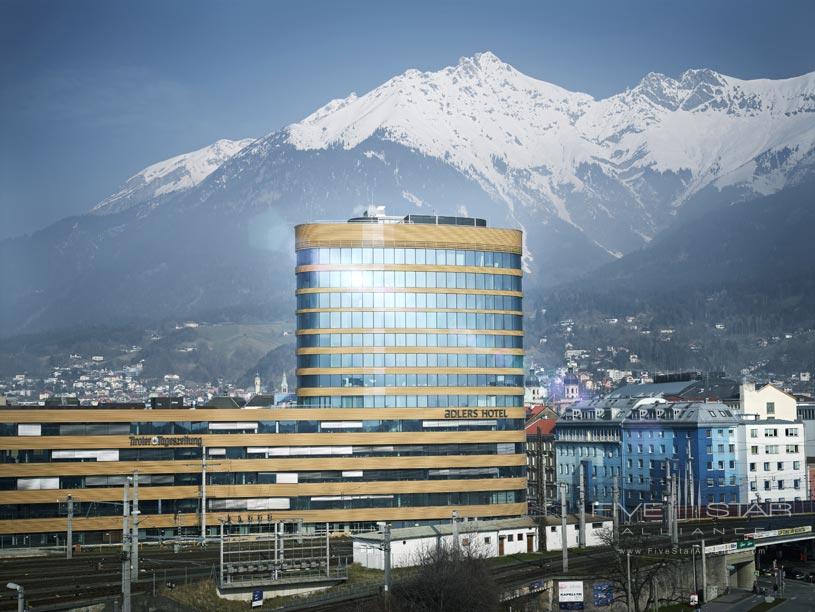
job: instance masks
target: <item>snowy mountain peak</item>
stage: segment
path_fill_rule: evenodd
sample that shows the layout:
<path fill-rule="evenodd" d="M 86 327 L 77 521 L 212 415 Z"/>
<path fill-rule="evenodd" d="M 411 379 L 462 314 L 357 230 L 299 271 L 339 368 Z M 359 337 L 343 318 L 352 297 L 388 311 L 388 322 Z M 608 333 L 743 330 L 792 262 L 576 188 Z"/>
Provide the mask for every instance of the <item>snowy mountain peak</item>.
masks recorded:
<path fill-rule="evenodd" d="M 537 165 L 541 154 L 548 156 L 547 145 L 561 131 L 559 126 L 573 124 L 582 106 L 594 99 L 524 75 L 489 52 L 461 59 L 457 65 L 434 72 L 409 70 L 360 97 L 353 95 L 343 100 L 333 100 L 300 122 L 287 127 L 289 142 L 300 150 L 321 149 L 339 145 L 348 150 L 378 132 L 390 140 L 438 158 L 448 160 L 458 169 L 492 167 L 494 157 L 503 158 L 513 166 Z"/>
<path fill-rule="evenodd" d="M 120 212 L 133 206 L 165 196 L 172 193 L 189 189 L 199 184 L 227 160 L 233 157 L 255 139 L 244 139 L 236 140 L 220 139 L 211 145 L 152 164 L 127 180 L 118 191 L 93 207 L 91 213 L 100 215 Z"/>
<path fill-rule="evenodd" d="M 348 150 L 371 138 L 381 138 L 451 165 L 513 211 L 518 204 L 556 216 L 582 232 L 607 225 L 619 207 L 605 205 L 606 199 L 631 201 L 626 215 L 646 218 L 635 237 L 646 241 L 653 237 L 677 206 L 706 186 L 747 185 L 764 193 L 782 188 L 791 168 L 814 156 L 815 134 L 815 73 L 784 80 L 741 80 L 704 68 L 690 69 L 674 77 L 652 71 L 633 88 L 601 100 L 524 75 L 489 51 L 460 59 L 456 64 L 431 73 L 410 69 L 365 94 L 332 101 L 284 131 L 287 142 L 302 151 L 339 147 Z M 614 254 L 629 248 L 630 240 L 603 239 L 597 242 Z"/>
<path fill-rule="evenodd" d="M 476 53 L 471 57 L 461 57 L 456 68 L 464 70 L 471 70 L 480 71 L 484 73 L 493 73 L 503 71 L 511 72 L 516 70 L 512 66 L 504 62 L 490 51 L 480 53 Z"/>
<path fill-rule="evenodd" d="M 725 77 L 716 71 L 709 69 L 689 69 L 682 73 L 679 80 L 683 87 L 687 88 L 691 88 L 701 84 L 706 84 L 712 86 L 718 86 L 725 85 Z"/>

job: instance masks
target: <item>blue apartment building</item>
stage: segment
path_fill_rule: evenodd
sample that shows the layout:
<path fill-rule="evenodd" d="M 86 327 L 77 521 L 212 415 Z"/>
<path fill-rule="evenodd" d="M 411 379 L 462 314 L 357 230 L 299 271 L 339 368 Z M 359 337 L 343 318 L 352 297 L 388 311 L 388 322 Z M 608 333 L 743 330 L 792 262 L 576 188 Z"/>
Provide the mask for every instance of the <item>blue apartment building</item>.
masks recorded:
<path fill-rule="evenodd" d="M 620 501 L 630 510 L 642 504 L 661 502 L 667 494 L 666 478 L 669 465 L 673 476 L 678 479 L 678 501 L 680 505 L 704 505 L 714 502 L 735 503 L 739 501 L 736 436 L 739 420 L 726 405 L 720 403 L 670 402 L 660 398 L 612 397 L 578 403 L 565 410 L 556 427 L 555 455 L 557 467 L 556 480 L 567 484 L 567 499 L 571 509 L 577 506 L 579 475 L 582 468 L 585 479 L 585 497 L 588 508 L 596 504 L 612 504 L 613 476 L 619 475 Z"/>

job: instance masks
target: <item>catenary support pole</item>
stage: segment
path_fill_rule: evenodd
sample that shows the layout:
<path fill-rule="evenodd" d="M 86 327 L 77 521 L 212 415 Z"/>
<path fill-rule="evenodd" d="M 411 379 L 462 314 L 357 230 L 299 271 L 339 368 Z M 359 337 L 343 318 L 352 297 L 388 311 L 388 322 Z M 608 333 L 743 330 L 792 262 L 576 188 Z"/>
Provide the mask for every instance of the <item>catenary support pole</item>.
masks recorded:
<path fill-rule="evenodd" d="M 664 477 L 662 491 L 662 495 L 663 503 L 662 507 L 663 517 L 662 524 L 663 528 L 667 533 L 672 534 L 672 510 L 673 506 L 672 501 L 672 494 L 673 494 L 670 464 L 669 459 L 664 459 Z"/>
<path fill-rule="evenodd" d="M 122 541 L 122 612 L 131 612 L 131 582 L 130 559 L 130 551 L 129 542 L 130 538 L 129 511 L 129 501 L 128 497 L 129 479 L 125 478 L 123 493 L 123 518 Z"/>
<path fill-rule="evenodd" d="M 330 523 L 326 522 L 325 524 L 326 534 L 326 576 L 330 578 Z"/>
<path fill-rule="evenodd" d="M 631 552 L 627 550 L 626 555 L 627 583 L 627 595 L 626 599 L 627 607 L 628 612 L 631 612 L 633 609 L 633 604 L 632 600 L 633 596 L 632 590 L 631 575 L 631 560 L 630 562 Z"/>
<path fill-rule="evenodd" d="M 222 588 L 224 585 L 224 522 L 222 519 L 219 524 L 219 542 L 220 546 L 219 555 L 219 565 L 220 569 L 219 574 L 219 586 Z"/>
<path fill-rule="evenodd" d="M 139 504 L 139 479 L 138 472 L 133 472 L 133 497 L 131 516 L 131 580 L 137 581 L 139 576 Z"/>
<path fill-rule="evenodd" d="M 690 499 L 689 499 L 692 515 L 695 514 L 695 494 L 694 481 L 693 458 L 691 440 L 688 438 L 687 444 L 687 448 L 688 460 L 687 458 L 689 472 L 688 477 L 689 480 L 688 485 Z"/>
<path fill-rule="evenodd" d="M 67 499 L 67 522 L 66 529 L 67 533 L 66 540 L 66 559 L 72 559 L 73 539 L 73 526 L 74 504 L 72 496 L 68 494 Z"/>
<path fill-rule="evenodd" d="M 458 516 L 458 512 L 454 510 L 452 513 L 452 525 L 453 547 L 455 552 L 458 553 L 460 550 L 460 542 L 459 531 Z"/>
<path fill-rule="evenodd" d="M 613 530 L 613 537 L 615 542 L 619 540 L 619 529 L 620 531 L 619 518 L 620 492 L 619 487 L 619 475 L 615 474 L 613 477 L 612 502 Z"/>
<path fill-rule="evenodd" d="M 581 462 L 579 466 L 579 519 L 578 546 L 581 548 L 585 548 L 586 544 L 586 521 L 585 506 L 586 502 L 585 493 L 585 465 Z"/>
<path fill-rule="evenodd" d="M 702 602 L 705 603 L 707 602 L 707 582 L 706 563 L 705 546 L 705 542 L 702 538 L 700 547 L 701 555 L 701 561 L 702 583 Z"/>
<path fill-rule="evenodd" d="M 383 527 L 383 557 L 384 579 L 383 591 L 388 595 L 390 591 L 391 569 L 391 539 L 390 524 L 386 522 Z"/>
<path fill-rule="evenodd" d="M 560 483 L 561 507 L 561 530 L 562 552 L 562 571 L 566 574 L 568 571 L 568 542 L 567 519 L 566 490 L 566 483 Z"/>
<path fill-rule="evenodd" d="M 679 483 L 677 479 L 673 479 L 673 503 L 674 503 L 672 515 L 673 520 L 672 525 L 672 545 L 677 546 L 679 543 L 679 514 L 678 499 Z"/>
<path fill-rule="evenodd" d="M 202 545 L 206 543 L 206 522 L 207 486 L 206 460 L 207 450 L 204 445 L 202 448 L 201 485 L 201 499 L 200 528 L 201 532 L 200 536 Z"/>

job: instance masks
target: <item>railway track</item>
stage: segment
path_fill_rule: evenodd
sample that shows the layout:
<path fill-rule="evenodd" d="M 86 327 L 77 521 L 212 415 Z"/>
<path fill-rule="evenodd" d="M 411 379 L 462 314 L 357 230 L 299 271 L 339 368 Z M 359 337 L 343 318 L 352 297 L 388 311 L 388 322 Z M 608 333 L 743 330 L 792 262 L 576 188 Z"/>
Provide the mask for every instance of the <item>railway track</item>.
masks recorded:
<path fill-rule="evenodd" d="M 0 585 L 13 581 L 24 586 L 32 610 L 45 609 L 62 603 L 88 601 L 97 598 L 118 597 L 120 592 L 120 552 L 112 548 L 79 552 L 69 561 L 61 557 L 12 558 L 0 560 Z M 174 552 L 171 546 L 145 545 L 140 552 L 140 579 L 132 585 L 132 593 L 152 592 L 154 575 L 157 589 L 169 581 L 180 583 L 212 577 L 219 561 L 219 547 L 213 543 L 206 548 L 185 544 L 180 553 Z M 561 562 L 558 558 L 519 562 L 494 568 L 496 583 L 506 591 L 535 579 L 561 575 Z M 689 533 L 696 526 L 710 528 L 711 524 L 729 528 L 736 527 L 768 529 L 814 523 L 811 517 L 776 517 L 758 520 L 734 519 L 719 521 L 690 521 L 682 525 L 685 532 L 680 534 L 680 540 L 695 543 L 699 538 Z M 354 609 L 366 600 L 378 596 L 377 590 L 369 595 L 349 589 L 346 600 L 340 595 L 330 601 L 305 603 L 298 609 L 322 611 Z M 606 551 L 594 549 L 570 552 L 570 574 L 591 574 L 592 570 L 602 566 L 611 554 Z M 334 540 L 332 544 L 332 562 L 351 562 L 351 540 Z M 0 612 L 16 609 L 16 596 L 11 590 L 1 589 L 0 594 Z"/>
<path fill-rule="evenodd" d="M 45 610 L 58 607 L 62 604 L 88 602 L 94 600 L 119 597 L 121 592 L 121 558 L 118 549 L 80 551 L 70 560 L 60 557 L 21 557 L 0 560 L 0 585 L 10 582 L 21 584 L 25 589 L 26 600 L 31 610 Z M 160 589 L 168 582 L 178 584 L 210 578 L 217 574 L 220 547 L 211 545 L 205 549 L 197 546 L 188 547 L 176 554 L 171 547 L 163 548 L 147 546 L 141 549 L 139 580 L 132 583 L 131 590 L 133 594 L 145 593 Z M 17 610 L 16 593 L 2 588 L 0 592 L 0 611 Z M 347 560 L 351 554 L 350 542 L 333 542 L 332 561 Z"/>

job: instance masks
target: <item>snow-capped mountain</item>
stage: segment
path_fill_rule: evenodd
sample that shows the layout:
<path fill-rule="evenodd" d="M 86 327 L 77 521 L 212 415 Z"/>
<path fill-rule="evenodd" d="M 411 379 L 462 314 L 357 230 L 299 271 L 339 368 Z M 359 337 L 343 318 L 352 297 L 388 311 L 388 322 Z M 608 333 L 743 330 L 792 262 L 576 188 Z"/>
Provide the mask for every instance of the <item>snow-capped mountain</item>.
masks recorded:
<path fill-rule="evenodd" d="M 0 334 L 78 323 L 230 312 L 267 311 L 276 300 L 291 299 L 292 225 L 306 221 L 347 218 L 371 203 L 385 204 L 389 213 L 430 212 L 485 217 L 491 226 L 518 226 L 524 228 L 528 288 L 566 281 L 640 248 L 684 218 L 806 181 L 815 171 L 815 73 L 784 80 L 741 80 L 708 70 L 688 70 L 676 78 L 650 73 L 635 87 L 601 100 L 526 76 L 487 52 L 435 72 L 409 70 L 363 95 L 333 101 L 296 123 L 256 140 L 224 141 L 146 168 L 86 215 L 61 221 L 32 236 L 0 242 L 0 261 L 4 267 L 4 291 L 0 293 Z"/>
<path fill-rule="evenodd" d="M 113 214 L 144 203 L 157 204 L 173 193 L 190 189 L 199 184 L 225 162 L 251 143 L 254 139 L 229 140 L 220 139 L 211 145 L 152 164 L 128 179 L 117 192 L 104 199 L 91 209 L 91 214 Z"/>
<path fill-rule="evenodd" d="M 709 184 L 721 188 L 744 185 L 763 195 L 785 186 L 790 170 L 803 161 L 812 162 L 815 132 L 815 73 L 781 81 L 736 79 L 708 70 L 688 70 L 677 79 L 651 72 L 633 89 L 600 101 L 524 75 L 490 53 L 482 53 L 438 72 L 407 71 L 364 95 L 335 100 L 289 128 L 289 142 L 299 149 L 354 148 L 375 134 L 452 165 L 510 208 L 521 204 L 559 217 L 614 255 L 621 255 L 664 228 L 674 210 Z"/>

